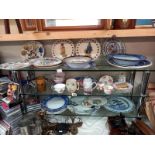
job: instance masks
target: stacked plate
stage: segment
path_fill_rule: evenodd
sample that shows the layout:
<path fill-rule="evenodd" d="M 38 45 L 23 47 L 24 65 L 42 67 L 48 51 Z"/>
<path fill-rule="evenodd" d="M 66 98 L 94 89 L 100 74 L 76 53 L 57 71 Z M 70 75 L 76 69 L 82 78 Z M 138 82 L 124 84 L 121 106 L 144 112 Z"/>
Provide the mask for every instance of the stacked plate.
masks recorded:
<path fill-rule="evenodd" d="M 107 57 L 108 63 L 113 66 L 123 68 L 143 68 L 148 67 L 152 65 L 152 62 L 148 60 L 147 59 L 145 56 L 137 54 L 109 54 Z"/>

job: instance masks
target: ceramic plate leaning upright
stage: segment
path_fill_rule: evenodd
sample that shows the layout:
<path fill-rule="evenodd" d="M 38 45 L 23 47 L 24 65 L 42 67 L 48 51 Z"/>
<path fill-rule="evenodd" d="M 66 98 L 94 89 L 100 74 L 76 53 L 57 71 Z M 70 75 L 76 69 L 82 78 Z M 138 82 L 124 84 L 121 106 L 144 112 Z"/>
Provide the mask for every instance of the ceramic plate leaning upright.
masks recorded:
<path fill-rule="evenodd" d="M 31 41 L 29 42 L 24 45 L 23 46 L 22 50 L 21 51 L 21 57 L 25 60 L 27 60 L 37 58 L 43 58 L 45 53 L 43 45 L 39 42 L 37 41 Z"/>
<path fill-rule="evenodd" d="M 61 59 L 62 60 L 67 57 L 73 56 L 74 54 L 74 50 L 75 50 L 73 42 L 69 40 L 56 40 L 52 45 L 51 49 L 52 55 L 52 57 Z"/>
<path fill-rule="evenodd" d="M 103 46 L 102 49 L 103 55 L 106 56 L 110 54 L 125 53 L 125 44 L 119 40 L 115 37 L 111 37 L 113 38 L 109 38 L 105 40 L 102 46 Z"/>
<path fill-rule="evenodd" d="M 99 42 L 95 39 L 82 39 L 77 43 L 76 48 L 76 55 L 79 56 L 88 56 L 92 58 L 94 60 L 98 58 L 100 56 L 101 52 L 101 46 Z"/>

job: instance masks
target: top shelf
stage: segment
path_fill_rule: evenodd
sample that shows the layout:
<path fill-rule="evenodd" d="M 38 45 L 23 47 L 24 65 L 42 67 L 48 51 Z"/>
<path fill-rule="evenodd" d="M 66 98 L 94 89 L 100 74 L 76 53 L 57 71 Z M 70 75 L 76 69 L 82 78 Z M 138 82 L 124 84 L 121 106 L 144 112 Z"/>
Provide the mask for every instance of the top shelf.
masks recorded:
<path fill-rule="evenodd" d="M 33 40 L 44 40 L 61 39 L 71 39 L 88 38 L 108 38 L 114 36 L 112 35 L 116 35 L 118 37 L 150 37 L 155 36 L 155 28 L 137 28 L 135 29 L 115 30 L 90 30 L 72 31 L 62 31 L 44 32 L 35 32 L 31 33 L 15 34 L 0 34 L 0 41 L 16 41 Z"/>

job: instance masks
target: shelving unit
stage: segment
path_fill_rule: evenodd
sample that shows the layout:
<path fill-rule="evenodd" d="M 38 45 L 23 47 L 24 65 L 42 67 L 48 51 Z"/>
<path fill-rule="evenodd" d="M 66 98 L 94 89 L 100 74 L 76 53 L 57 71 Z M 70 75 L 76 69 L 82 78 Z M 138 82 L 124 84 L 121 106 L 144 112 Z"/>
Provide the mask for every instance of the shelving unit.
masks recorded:
<path fill-rule="evenodd" d="M 88 38 L 108 38 L 113 36 L 114 35 L 118 37 L 151 37 L 155 36 L 155 28 L 135 28 L 137 29 L 133 29 L 115 30 L 91 30 L 73 31 L 62 31 L 44 32 L 34 32 L 19 34 L 0 34 L 0 42 L 5 41 L 12 41 L 37 40 L 45 40 L 62 39 L 71 39 Z"/>

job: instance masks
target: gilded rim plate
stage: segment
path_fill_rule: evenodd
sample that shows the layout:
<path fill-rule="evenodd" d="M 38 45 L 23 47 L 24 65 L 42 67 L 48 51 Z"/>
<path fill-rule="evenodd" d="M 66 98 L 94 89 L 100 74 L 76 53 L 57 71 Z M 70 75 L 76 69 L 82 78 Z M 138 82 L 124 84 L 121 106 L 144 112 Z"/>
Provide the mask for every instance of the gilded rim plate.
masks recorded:
<path fill-rule="evenodd" d="M 73 42 L 69 40 L 59 40 L 55 41 L 52 45 L 51 49 L 52 57 L 61 59 L 62 60 L 67 57 L 73 56 L 74 54 L 75 49 L 74 46 Z"/>
<path fill-rule="evenodd" d="M 83 39 L 79 40 L 79 41 L 76 46 L 76 55 L 78 56 L 82 55 L 80 56 L 87 56 L 91 57 L 94 61 L 95 60 L 100 56 L 101 52 L 101 46 L 99 42 L 95 39 Z"/>

